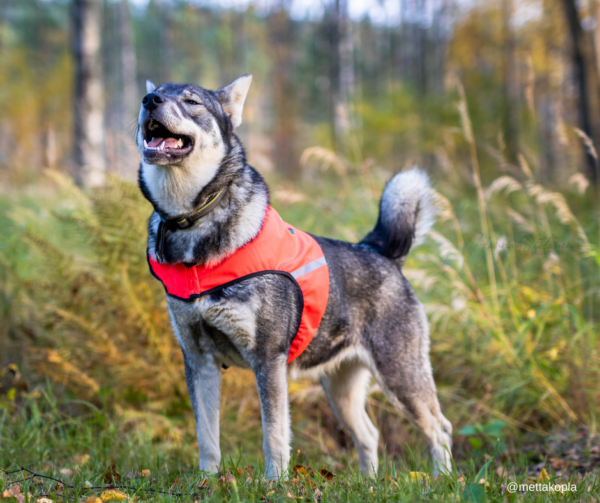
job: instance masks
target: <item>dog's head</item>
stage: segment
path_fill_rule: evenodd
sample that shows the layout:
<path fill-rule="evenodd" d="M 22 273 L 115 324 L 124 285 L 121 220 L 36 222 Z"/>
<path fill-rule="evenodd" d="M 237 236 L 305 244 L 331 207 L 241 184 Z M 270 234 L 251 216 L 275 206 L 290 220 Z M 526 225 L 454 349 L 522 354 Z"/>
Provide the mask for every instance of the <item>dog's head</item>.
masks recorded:
<path fill-rule="evenodd" d="M 188 168 L 198 168 L 218 165 L 227 153 L 234 128 L 241 124 L 243 107 L 252 78 L 249 74 L 239 78 L 229 85 L 215 92 L 190 84 L 167 83 L 157 87 L 152 82 L 147 81 L 147 95 L 143 98 L 139 118 L 136 140 L 144 165 L 178 166 Z"/>

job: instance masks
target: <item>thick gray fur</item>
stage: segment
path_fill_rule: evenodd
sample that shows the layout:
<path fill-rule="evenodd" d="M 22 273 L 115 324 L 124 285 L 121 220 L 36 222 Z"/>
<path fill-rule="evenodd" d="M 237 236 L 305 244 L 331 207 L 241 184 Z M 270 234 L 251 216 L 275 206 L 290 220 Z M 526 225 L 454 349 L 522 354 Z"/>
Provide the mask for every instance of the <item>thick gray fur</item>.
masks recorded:
<path fill-rule="evenodd" d="M 289 365 L 285 361 L 299 321 L 298 294 L 290 279 L 279 275 L 256 276 L 190 303 L 167 297 L 168 310 L 185 358 L 185 373 L 196 422 L 201 470 L 217 472 L 220 464 L 219 429 L 220 376 L 224 366 L 248 367 L 255 373 L 261 405 L 263 427 L 266 477 L 284 477 L 290 458 L 291 437 L 287 378 L 310 377 L 320 380 L 336 416 L 353 437 L 363 473 L 374 476 L 378 467 L 378 432 L 365 410 L 368 385 L 373 375 L 391 402 L 421 430 L 430 443 L 435 473 L 451 470 L 451 425 L 441 413 L 429 359 L 428 321 L 421 304 L 400 268 L 413 243 L 422 240 L 434 221 L 428 176 L 416 168 L 396 175 L 387 185 L 382 196 L 379 219 L 373 231 L 361 243 L 349 243 L 315 236 L 324 251 L 330 270 L 330 290 L 327 308 L 317 333 L 305 352 Z M 154 258 L 154 247 L 160 216 L 172 218 L 189 213 L 226 186 L 226 194 L 215 209 L 188 229 L 166 233 L 165 261 L 193 264 L 217 263 L 251 240 L 259 232 L 269 199 L 267 186 L 257 171 L 246 163 L 243 147 L 233 130 L 239 124 L 251 77 L 247 75 L 215 93 L 190 84 L 148 84 L 149 96 L 158 95 L 159 106 L 149 109 L 142 105 L 136 141 L 142 156 L 139 174 L 140 188 L 155 210 L 149 221 L 148 253 Z M 151 118 L 185 139 L 192 148 L 186 155 L 147 153 L 143 140 L 151 138 Z"/>

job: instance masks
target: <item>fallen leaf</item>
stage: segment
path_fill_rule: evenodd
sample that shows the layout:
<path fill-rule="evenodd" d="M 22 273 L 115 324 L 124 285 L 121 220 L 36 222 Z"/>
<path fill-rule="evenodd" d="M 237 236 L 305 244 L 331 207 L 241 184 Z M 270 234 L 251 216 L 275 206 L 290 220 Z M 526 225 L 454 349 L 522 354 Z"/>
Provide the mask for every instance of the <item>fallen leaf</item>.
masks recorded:
<path fill-rule="evenodd" d="M 270 491 L 266 493 L 268 494 L 265 495 L 261 495 L 261 501 L 266 501 L 269 497 L 270 496 L 276 492 L 273 490 Z"/>
<path fill-rule="evenodd" d="M 102 500 L 96 496 L 89 496 L 85 501 L 85 503 L 102 503 Z"/>
<path fill-rule="evenodd" d="M 551 480 L 545 468 L 542 468 L 538 478 L 537 481 L 538 482 L 542 482 Z"/>
<path fill-rule="evenodd" d="M 59 473 L 64 477 L 68 478 L 72 477 L 73 473 L 73 472 L 71 469 L 67 468 L 63 468 L 59 470 Z"/>
<path fill-rule="evenodd" d="M 54 501 L 48 498 L 44 497 L 37 499 L 35 503 L 54 503 Z"/>
<path fill-rule="evenodd" d="M 2 492 L 2 498 L 0 501 L 4 500 L 7 503 L 24 503 L 25 495 L 20 492 L 20 488 L 17 484 Z"/>
<path fill-rule="evenodd" d="M 286 496 L 291 499 L 295 500 L 296 498 L 291 492 L 287 492 L 287 495 Z"/>
<path fill-rule="evenodd" d="M 505 467 L 501 466 L 496 469 L 496 473 L 500 478 L 504 479 L 508 478 L 508 472 Z"/>
<path fill-rule="evenodd" d="M 106 469 L 103 475 L 103 481 L 106 483 L 110 483 L 119 481 L 121 479 L 121 475 L 116 469 L 116 463 L 113 463 Z"/>
<path fill-rule="evenodd" d="M 90 455 L 86 454 L 81 454 L 83 455 L 78 455 L 73 458 L 73 463 L 76 465 L 84 466 L 90 459 Z"/>
<path fill-rule="evenodd" d="M 151 471 L 148 469 L 143 469 L 141 472 L 142 477 L 145 478 L 149 478 L 151 475 Z"/>
<path fill-rule="evenodd" d="M 101 495 L 101 499 L 103 502 L 128 500 L 129 496 L 121 491 L 114 489 L 110 489 L 104 491 Z"/>
<path fill-rule="evenodd" d="M 308 475 L 314 472 L 313 468 L 311 466 L 295 465 L 293 467 L 293 471 L 296 473 L 305 477 L 306 477 L 310 476 Z"/>
<path fill-rule="evenodd" d="M 244 475 L 244 471 L 241 467 L 237 467 L 239 468 L 236 468 L 236 472 L 238 476 L 238 477 L 242 477 Z"/>
<path fill-rule="evenodd" d="M 331 481 L 335 476 L 335 474 L 324 468 L 319 471 L 320 475 L 326 479 L 327 481 Z"/>

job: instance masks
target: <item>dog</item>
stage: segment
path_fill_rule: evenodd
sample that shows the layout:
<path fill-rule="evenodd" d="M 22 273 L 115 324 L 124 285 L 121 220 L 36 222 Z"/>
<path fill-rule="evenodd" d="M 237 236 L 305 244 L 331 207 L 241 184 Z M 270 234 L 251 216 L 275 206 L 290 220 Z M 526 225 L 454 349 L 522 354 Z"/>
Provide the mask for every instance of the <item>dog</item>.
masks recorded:
<path fill-rule="evenodd" d="M 290 278 L 280 274 L 253 275 L 198 298 L 183 300 L 167 294 L 167 305 L 173 329 L 183 351 L 187 386 L 196 421 L 200 470 L 215 473 L 220 467 L 219 420 L 221 369 L 233 365 L 254 371 L 261 405 L 266 478 L 285 477 L 290 459 L 290 420 L 287 378 L 309 377 L 319 379 L 335 415 L 353 437 L 363 474 L 375 477 L 378 467 L 378 432 L 365 410 L 368 386 L 372 375 L 394 407 L 416 425 L 429 441 L 435 472 L 451 472 L 451 424 L 441 413 L 429 358 L 429 329 L 425 311 L 401 270 L 410 247 L 422 241 L 435 220 L 428 175 L 416 168 L 396 174 L 383 190 L 378 220 L 373 230 L 358 244 L 312 236 L 324 253 L 329 271 L 329 291 L 326 308 L 312 341 L 300 356 L 288 364 L 288 353 L 302 314 L 297 289 L 291 287 Z M 148 259 L 157 263 L 212 267 L 236 253 L 259 235 L 268 208 L 270 191 L 260 174 L 247 163 L 243 147 L 234 131 L 242 122 L 243 107 L 253 76 L 245 75 L 215 92 L 190 84 L 167 83 L 157 87 L 149 80 L 139 115 L 136 140 L 140 155 L 139 188 L 154 209 L 148 225 Z M 170 226 L 173 221 L 186 222 L 182 228 Z M 212 204 L 209 213 L 198 210 Z"/>

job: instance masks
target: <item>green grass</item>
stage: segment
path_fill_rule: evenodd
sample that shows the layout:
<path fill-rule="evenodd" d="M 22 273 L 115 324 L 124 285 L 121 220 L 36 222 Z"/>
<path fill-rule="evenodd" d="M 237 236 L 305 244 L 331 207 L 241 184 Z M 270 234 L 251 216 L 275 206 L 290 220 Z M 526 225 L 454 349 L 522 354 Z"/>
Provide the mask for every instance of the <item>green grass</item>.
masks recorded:
<path fill-rule="evenodd" d="M 334 479 L 305 481 L 292 471 L 292 483 L 268 483 L 259 479 L 262 463 L 260 409 L 253 374 L 233 367 L 222 373 L 221 430 L 224 480 L 210 478 L 200 495 L 186 498 L 247 499 L 305 497 L 318 488 L 322 501 L 368 501 L 461 500 L 468 485 L 486 479 L 491 500 L 598 500 L 599 443 L 600 383 L 600 253 L 598 200 L 581 178 L 557 191 L 539 184 L 539 169 L 523 157 L 519 167 L 485 182 L 479 180 L 478 154 L 465 113 L 463 119 L 469 161 L 449 159 L 445 172 L 434 175 L 439 220 L 426 243 L 412 251 L 403 269 L 427 311 L 430 322 L 432 363 L 442 409 L 454 426 L 453 453 L 457 471 L 448 479 L 413 484 L 409 472 L 431 473 L 431 462 L 421 436 L 401 418 L 375 387 L 369 397 L 366 410 L 381 433 L 379 450 L 382 464 L 378 480 L 362 479 L 349 434 L 338 425 L 318 385 L 308 382 L 290 383 L 294 464 L 335 472 Z M 181 353 L 170 327 L 161 286 L 149 275 L 145 258 L 146 222 L 151 209 L 135 185 L 111 177 L 106 186 L 83 194 L 68 178 L 53 171 L 35 185 L 0 196 L 0 412 L 0 466 L 8 470 L 22 465 L 48 475 L 64 467 L 73 470 L 76 484 L 95 484 L 113 462 L 121 474 L 150 469 L 158 489 L 189 493 L 198 482 L 194 421 L 186 390 Z M 303 178 L 293 182 L 270 175 L 272 203 L 286 220 L 311 233 L 353 241 L 361 239 L 374 225 L 382 186 L 391 175 L 369 163 L 353 165 L 318 147 L 303 157 Z M 537 480 L 543 468 L 555 481 L 576 483 L 578 494 L 502 495 L 502 473 L 521 483 Z M 75 460 L 84 453 L 90 456 L 89 462 L 75 470 Z M 480 490 L 470 486 L 466 496 L 481 500 Z M 134 478 L 127 483 L 136 487 L 149 481 Z M 81 498 L 66 490 L 64 498 Z M 254 471 L 239 475 L 249 465 Z M 151 497 L 142 491 L 135 498 Z M 227 471 L 237 480 L 227 481 Z"/>
<path fill-rule="evenodd" d="M 561 494 L 538 492 L 509 496 L 505 485 L 511 481 L 521 484 L 536 483 L 539 477 L 531 477 L 531 459 L 526 452 L 515 451 L 508 456 L 499 442 L 488 443 L 480 456 L 458 461 L 454 474 L 424 481 L 414 471 L 427 471 L 430 467 L 422 452 L 409 452 L 405 459 L 393 461 L 384 459 L 377 479 L 364 478 L 357 471 L 357 463 L 348 452 L 335 461 L 335 466 L 321 454 L 307 457 L 296 451 L 288 480 L 268 481 L 261 477 L 261 459 L 242 453 L 244 444 L 235 452 L 225 445 L 221 474 L 207 477 L 197 471 L 196 452 L 191 438 L 157 440 L 156 433 L 143 427 L 133 428 L 104 410 L 78 400 L 56 398 L 51 386 L 36 397 L 21 398 L 18 406 L 5 401 L 0 416 L 0 466 L 9 471 L 24 466 L 33 472 L 62 480 L 66 484 L 62 491 L 54 480 L 38 478 L 19 483 L 22 493 L 30 493 L 35 498 L 46 495 L 56 501 L 80 500 L 102 493 L 109 483 L 136 500 L 169 501 L 261 501 L 315 501 L 462 501 L 470 492 L 475 501 L 597 501 L 600 496 L 600 480 L 591 473 L 584 477 L 574 473 L 569 476 L 556 476 L 548 465 L 549 483 L 574 484 L 578 491 Z M 0 490 L 5 491 L 10 481 L 29 477 L 30 473 L 15 473 L 0 478 Z M 318 472 L 324 468 L 335 475 L 329 480 Z M 150 470 L 150 477 L 144 478 L 141 470 Z M 485 484 L 475 484 L 485 478 Z M 299 471 L 293 465 L 303 466 Z M 73 415 L 75 407 L 80 413 Z"/>

